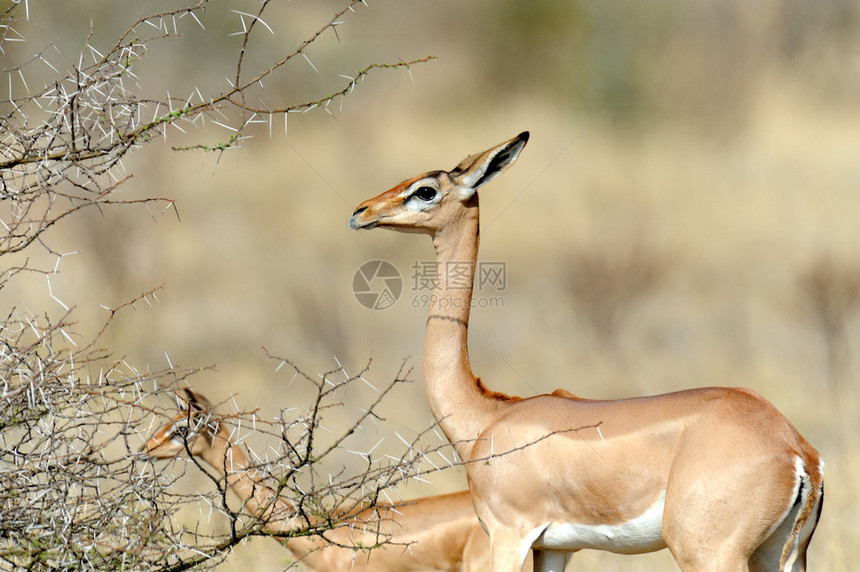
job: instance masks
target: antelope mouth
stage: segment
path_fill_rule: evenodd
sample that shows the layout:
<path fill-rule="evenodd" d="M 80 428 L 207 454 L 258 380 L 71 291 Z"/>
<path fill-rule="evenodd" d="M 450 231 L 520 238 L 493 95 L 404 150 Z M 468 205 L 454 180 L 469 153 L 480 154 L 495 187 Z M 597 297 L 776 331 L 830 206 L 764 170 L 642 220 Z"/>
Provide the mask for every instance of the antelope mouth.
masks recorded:
<path fill-rule="evenodd" d="M 376 228 L 379 223 L 375 221 L 363 224 L 352 219 L 351 218 L 348 224 L 350 229 L 355 230 L 368 230 Z"/>
<path fill-rule="evenodd" d="M 367 207 L 360 207 L 353 213 L 348 222 L 349 228 L 354 230 L 363 229 L 374 229 L 378 224 L 378 220 L 368 221 L 360 221 L 361 216 L 367 209 Z"/>

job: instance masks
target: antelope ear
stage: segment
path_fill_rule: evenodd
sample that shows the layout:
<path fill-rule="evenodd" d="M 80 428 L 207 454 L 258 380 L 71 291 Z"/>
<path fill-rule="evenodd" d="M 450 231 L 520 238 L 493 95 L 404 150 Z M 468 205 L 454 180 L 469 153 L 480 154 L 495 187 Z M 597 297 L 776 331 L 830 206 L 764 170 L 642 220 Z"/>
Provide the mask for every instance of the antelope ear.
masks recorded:
<path fill-rule="evenodd" d="M 178 407 L 182 411 L 186 411 L 190 408 L 196 411 L 203 411 L 210 408 L 211 405 L 207 398 L 202 395 L 195 392 L 189 388 L 183 388 L 175 391 L 174 393 L 174 397 Z"/>
<path fill-rule="evenodd" d="M 460 199 L 464 201 L 469 199 L 477 190 L 481 186 L 495 178 L 514 163 L 529 139 L 529 131 L 521 133 L 512 139 L 485 151 L 466 158 L 449 173 L 458 184 L 460 188 Z"/>
<path fill-rule="evenodd" d="M 182 411 L 186 411 L 197 402 L 196 396 L 190 388 L 182 388 L 174 391 L 174 397 L 177 407 Z"/>

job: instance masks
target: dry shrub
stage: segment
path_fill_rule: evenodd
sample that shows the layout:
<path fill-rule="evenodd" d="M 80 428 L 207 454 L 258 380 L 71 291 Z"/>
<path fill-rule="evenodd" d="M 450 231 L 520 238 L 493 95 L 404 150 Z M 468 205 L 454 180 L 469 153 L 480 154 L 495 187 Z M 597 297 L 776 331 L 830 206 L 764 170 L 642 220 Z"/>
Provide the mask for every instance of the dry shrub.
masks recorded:
<path fill-rule="evenodd" d="M 138 370 L 121 357 L 135 349 L 103 350 L 106 329 L 128 306 L 156 302 L 154 289 L 114 308 L 102 307 L 108 317 L 94 335 L 75 321 L 75 306 L 95 307 L 92 299 L 63 300 L 50 289 L 65 248 L 47 231 L 96 208 L 107 218 L 134 205 L 143 205 L 156 217 L 175 206 L 172 198 L 152 196 L 131 199 L 122 192 L 130 175 L 122 161 L 137 149 L 196 131 L 198 137 L 218 137 L 217 143 L 183 145 L 180 150 L 223 153 L 240 146 L 253 129 L 272 131 L 273 119 L 291 111 L 321 109 L 348 96 L 366 75 L 382 68 L 407 68 L 412 62 L 374 63 L 338 80 L 339 88 L 296 103 L 263 93 L 263 82 L 296 58 L 312 65 L 306 49 L 323 38 L 335 39 L 334 29 L 361 0 L 346 0 L 329 21 L 313 28 L 289 50 L 278 44 L 277 33 L 265 20 L 271 0 L 258 1 L 254 14 L 228 9 L 238 46 L 216 75 L 232 78 L 222 92 L 208 92 L 205 88 L 170 96 L 170 85 L 155 88 L 166 95 L 152 97 L 142 86 L 159 71 L 140 64 L 157 48 L 174 48 L 170 56 L 182 61 L 182 32 L 206 27 L 206 0 L 140 17 L 131 14 L 149 7 L 128 4 L 115 14 L 130 22 L 116 37 L 99 38 L 93 25 L 78 57 L 68 63 L 55 45 L 20 48 L 50 14 L 45 6 L 14 0 L 0 10 L 0 51 L 5 59 L 0 76 L 10 95 L 0 105 L 0 292 L 16 294 L 27 276 L 46 277 L 50 307 L 33 310 L 11 302 L 0 319 L 0 569 L 9 570 L 178 570 L 212 567 L 248 537 L 265 533 L 265 523 L 245 520 L 227 505 L 224 485 L 213 481 L 209 490 L 185 496 L 171 488 L 176 477 L 164 474 L 139 454 L 140 445 L 157 417 L 166 416 L 158 395 L 182 384 L 196 370 L 173 367 L 155 372 Z M 373 506 L 382 491 L 413 474 L 411 462 L 421 463 L 421 452 L 410 446 L 404 456 L 379 459 L 367 453 L 362 467 L 300 485 L 283 472 L 315 473 L 320 461 L 342 450 L 361 422 L 371 418 L 390 388 L 406 379 L 399 374 L 362 412 L 338 416 L 344 432 L 329 429 L 323 413 L 341 408 L 346 386 L 366 383 L 362 375 L 331 374 L 312 378 L 296 370 L 293 374 L 315 386 L 315 399 L 302 412 L 265 424 L 277 443 L 260 473 L 324 512 L 348 503 Z M 182 506 L 201 500 L 230 519 L 230 531 L 209 533 L 182 527 L 171 518 Z M 279 54 L 269 61 L 251 58 L 272 36 Z M 114 265 L 125 250 L 108 246 L 106 260 Z M 233 419 L 255 424 L 252 413 L 237 413 Z M 227 137 L 206 131 L 211 124 L 227 130 Z M 319 534 L 319 526 L 287 533 Z M 338 518 L 334 512 L 326 522 L 337 527 Z"/>

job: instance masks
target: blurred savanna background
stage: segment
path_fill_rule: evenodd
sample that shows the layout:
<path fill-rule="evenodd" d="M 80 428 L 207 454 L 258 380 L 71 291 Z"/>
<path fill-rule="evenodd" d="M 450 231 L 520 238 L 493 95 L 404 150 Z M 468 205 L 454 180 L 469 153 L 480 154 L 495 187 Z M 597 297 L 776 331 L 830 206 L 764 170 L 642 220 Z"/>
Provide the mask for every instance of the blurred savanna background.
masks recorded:
<path fill-rule="evenodd" d="M 261 348 L 289 357 L 307 371 L 360 370 L 372 361 L 367 380 L 384 385 L 407 359 L 415 383 L 396 390 L 366 442 L 402 446 L 394 434 L 422 430 L 432 421 L 423 392 L 421 362 L 425 307 L 415 269 L 434 255 L 426 237 L 350 231 L 345 223 L 357 204 L 422 171 L 452 167 L 465 157 L 529 129 L 532 138 L 514 168 L 481 191 L 482 223 L 480 260 L 504 264 L 504 286 L 475 294 L 489 299 L 472 312 L 470 343 L 473 370 L 494 390 L 525 396 L 564 388 L 590 398 L 618 398 L 709 385 L 750 386 L 773 402 L 822 453 L 827 464 L 825 511 L 809 552 L 810 570 L 851 571 L 860 557 L 856 525 L 860 499 L 860 251 L 860 4 L 844 0 L 810 3 L 797 0 L 673 2 L 374 0 L 345 14 L 336 34 L 329 32 L 265 85 L 264 97 L 277 103 L 313 100 L 343 88 L 344 78 L 371 64 L 435 56 L 434 61 L 370 74 L 341 102 L 250 128 L 241 147 L 224 151 L 172 150 L 198 143 L 214 146 L 231 135 L 212 121 L 186 134 L 175 128 L 122 161 L 132 178 L 121 187 L 124 197 L 170 197 L 177 212 L 142 207 L 85 211 L 50 230 L 43 239 L 54 253 L 36 253 L 59 272 L 29 276 L 0 292 L 0 309 L 21 305 L 38 314 L 73 306 L 81 330 L 98 330 L 106 310 L 160 285 L 158 295 L 115 320 L 102 342 L 142 371 L 174 364 L 215 367 L 193 378 L 194 387 L 217 403 L 229 399 L 268 418 L 305 398 Z M 234 9 L 212 2 L 201 17 L 205 28 L 184 23 L 181 37 L 155 45 L 137 68 L 143 95 L 217 90 L 231 80 L 243 19 Z M 74 66 L 87 35 L 108 45 L 139 14 L 177 6 L 178 2 L 74 1 L 29 4 L 29 21 L 19 26 L 27 41 L 2 58 L 19 58 L 55 41 L 54 61 Z M 265 19 L 272 32 L 257 36 L 247 55 L 262 62 L 293 49 L 345 4 L 334 0 L 292 1 L 271 6 Z M 403 292 L 391 308 L 371 311 L 354 297 L 353 277 L 363 262 L 389 260 L 402 274 Z M 571 570 L 665 570 L 674 567 L 669 552 L 632 557 L 587 552 L 572 557 Z M 239 548 L 218 570 L 281 570 L 290 557 L 274 540 L 258 538 Z M 450 468 L 401 491 L 408 498 L 463 489 L 464 472 Z M 202 512 L 184 517 L 218 527 L 218 517 Z M 188 489 L 206 482 L 189 469 Z M 255 13 L 256 1 L 236 9 Z"/>

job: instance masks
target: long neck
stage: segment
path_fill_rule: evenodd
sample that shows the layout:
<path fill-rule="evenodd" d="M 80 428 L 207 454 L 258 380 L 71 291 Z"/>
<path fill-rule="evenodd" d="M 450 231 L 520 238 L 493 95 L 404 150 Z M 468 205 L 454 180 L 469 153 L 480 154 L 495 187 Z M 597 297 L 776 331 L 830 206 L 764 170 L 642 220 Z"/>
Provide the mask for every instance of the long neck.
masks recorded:
<path fill-rule="evenodd" d="M 279 498 L 275 491 L 264 485 L 257 470 L 251 467 L 242 446 L 231 443 L 229 432 L 223 428 L 214 438 L 211 446 L 199 455 L 207 464 L 213 468 L 241 500 L 248 513 L 258 517 L 264 522 L 267 529 L 273 532 L 286 532 L 293 529 L 301 530 L 305 523 L 294 516 L 292 507 L 285 501 Z M 278 538 L 296 557 L 300 557 L 319 545 L 320 541 L 314 537 L 297 536 L 288 538 Z"/>
<path fill-rule="evenodd" d="M 479 211 L 476 195 L 461 213 L 460 220 L 454 221 L 432 236 L 437 258 L 437 274 L 427 319 L 423 363 L 426 390 L 431 410 L 449 440 L 455 447 L 462 460 L 468 461 L 474 440 L 497 414 L 503 403 L 484 390 L 471 371 L 468 352 L 468 327 L 479 240 Z"/>

